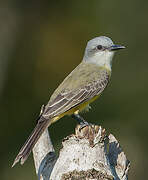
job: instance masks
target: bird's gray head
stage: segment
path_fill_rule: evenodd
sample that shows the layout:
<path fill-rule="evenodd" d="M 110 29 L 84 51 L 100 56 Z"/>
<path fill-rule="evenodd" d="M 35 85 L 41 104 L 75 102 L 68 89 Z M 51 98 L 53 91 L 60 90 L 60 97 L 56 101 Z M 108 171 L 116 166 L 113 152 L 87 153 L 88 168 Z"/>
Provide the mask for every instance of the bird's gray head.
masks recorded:
<path fill-rule="evenodd" d="M 108 37 L 102 36 L 98 37 L 97 37 L 89 41 L 88 42 L 85 51 L 83 59 L 83 61 L 90 63 L 95 63 L 97 65 L 102 66 L 106 66 L 110 69 L 111 69 L 111 65 L 112 59 L 113 56 L 115 51 L 121 49 L 126 48 L 123 46 L 119 45 L 115 45 L 112 40 Z"/>

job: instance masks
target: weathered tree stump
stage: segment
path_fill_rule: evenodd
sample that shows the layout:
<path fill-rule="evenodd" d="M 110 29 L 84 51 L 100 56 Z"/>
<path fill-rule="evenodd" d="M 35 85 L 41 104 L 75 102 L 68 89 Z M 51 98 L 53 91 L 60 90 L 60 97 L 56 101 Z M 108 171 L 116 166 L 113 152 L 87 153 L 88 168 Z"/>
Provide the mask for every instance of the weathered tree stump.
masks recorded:
<path fill-rule="evenodd" d="M 57 159 L 51 142 L 49 136 L 47 129 L 38 141 L 33 150 L 34 159 L 37 173 L 39 179 L 48 180 L 109 180 L 124 180 L 128 179 L 128 172 L 130 164 L 129 160 L 126 157 L 123 151 L 115 137 L 111 134 L 107 137 L 105 130 L 100 126 L 94 125 L 90 126 L 86 126 L 82 130 L 78 125 L 75 130 L 75 134 L 73 134 L 65 138 L 62 143 L 63 146 L 59 153 L 59 157 Z"/>

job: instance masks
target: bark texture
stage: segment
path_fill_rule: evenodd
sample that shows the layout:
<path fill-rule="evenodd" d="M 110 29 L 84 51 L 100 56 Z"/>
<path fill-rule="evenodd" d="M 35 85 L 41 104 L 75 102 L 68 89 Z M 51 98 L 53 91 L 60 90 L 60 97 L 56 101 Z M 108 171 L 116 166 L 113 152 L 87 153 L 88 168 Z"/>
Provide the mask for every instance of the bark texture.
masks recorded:
<path fill-rule="evenodd" d="M 62 143 L 62 148 L 59 153 L 59 157 L 56 158 L 49 136 L 48 131 L 45 132 L 39 140 L 35 147 L 34 146 L 33 152 L 36 170 L 39 179 L 41 178 L 44 180 L 104 180 L 128 180 L 128 172 L 130 163 L 119 144 L 115 137 L 111 134 L 107 137 L 105 130 L 101 126 L 94 125 L 90 126 L 86 126 L 82 130 L 78 125 L 75 130 L 75 134 L 73 134 L 65 138 Z"/>

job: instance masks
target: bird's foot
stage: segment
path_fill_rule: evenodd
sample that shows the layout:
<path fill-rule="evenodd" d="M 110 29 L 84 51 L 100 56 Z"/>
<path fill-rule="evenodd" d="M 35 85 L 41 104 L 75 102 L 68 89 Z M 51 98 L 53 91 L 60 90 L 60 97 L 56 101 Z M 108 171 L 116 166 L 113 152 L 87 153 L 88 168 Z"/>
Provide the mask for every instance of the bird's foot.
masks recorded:
<path fill-rule="evenodd" d="M 72 118 L 76 119 L 80 126 L 79 128 L 80 130 L 87 126 L 91 126 L 93 125 L 84 120 L 85 119 L 78 114 L 74 114 L 73 113 Z"/>
<path fill-rule="evenodd" d="M 81 122 L 79 123 L 80 127 L 79 128 L 80 130 L 87 126 L 91 126 L 91 124 L 86 121 Z"/>

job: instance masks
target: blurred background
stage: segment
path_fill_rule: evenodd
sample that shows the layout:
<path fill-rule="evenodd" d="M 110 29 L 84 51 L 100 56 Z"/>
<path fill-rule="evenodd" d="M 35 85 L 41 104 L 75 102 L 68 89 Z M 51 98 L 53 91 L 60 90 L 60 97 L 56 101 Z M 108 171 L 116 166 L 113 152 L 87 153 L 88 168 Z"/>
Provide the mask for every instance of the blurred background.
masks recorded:
<path fill-rule="evenodd" d="M 89 112 L 83 116 L 88 122 L 99 124 L 106 128 L 108 133 L 113 133 L 119 141 L 123 149 L 131 163 L 131 168 L 129 174 L 129 179 L 132 180 L 146 179 L 146 172 L 148 164 L 147 152 L 148 150 L 148 112 L 147 108 L 148 88 L 148 54 L 148 32 L 148 1 L 144 0 L 129 0 L 122 1 L 116 0 L 112 1 L 104 0 L 96 0 L 92 1 L 86 0 L 72 0 L 58 1 L 52 0 L 48 1 L 42 0 L 6 0 L 0 2 L 0 113 L 1 117 L 0 134 L 1 139 L 0 158 L 0 179 L 5 180 L 16 180 L 37 179 L 35 172 L 32 156 L 32 154 L 23 166 L 18 165 L 12 169 L 11 166 L 14 159 L 20 148 L 32 130 L 36 123 L 36 119 L 40 111 L 41 105 L 47 103 L 49 97 L 58 85 L 81 61 L 87 41 L 97 36 L 103 35 L 111 37 L 114 42 L 126 46 L 127 48 L 117 53 L 114 58 L 112 80 L 102 97 L 91 106 L 96 106 Z M 70 118 L 65 117 L 53 125 L 49 129 L 53 144 L 57 151 L 61 146 L 61 142 L 64 137 L 74 132 L 76 122 Z"/>

